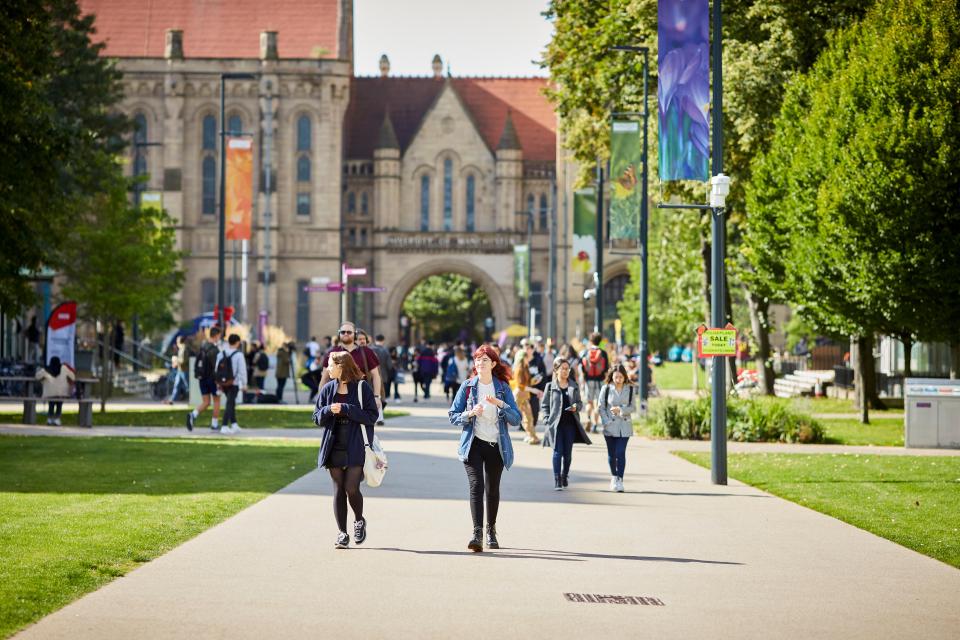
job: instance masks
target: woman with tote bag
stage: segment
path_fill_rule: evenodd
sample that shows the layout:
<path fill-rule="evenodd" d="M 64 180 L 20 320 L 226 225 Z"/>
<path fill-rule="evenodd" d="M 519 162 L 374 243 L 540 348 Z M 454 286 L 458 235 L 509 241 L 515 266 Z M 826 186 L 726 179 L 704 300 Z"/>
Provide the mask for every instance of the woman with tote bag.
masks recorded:
<path fill-rule="evenodd" d="M 314 414 L 314 423 L 324 428 L 318 458 L 318 466 L 327 468 L 334 485 L 334 513 L 339 532 L 335 545 L 338 549 L 348 548 L 350 538 L 347 531 L 347 501 L 354 512 L 354 542 L 359 545 L 365 541 L 367 521 L 363 513 L 363 497 L 358 486 L 363 478 L 366 453 L 365 442 L 374 442 L 374 426 L 379 414 L 373 391 L 369 384 L 363 382 L 364 376 L 355 363 L 349 351 L 331 353 L 328 370 L 331 380 L 320 389 Z"/>
<path fill-rule="evenodd" d="M 579 413 L 583 406 L 579 387 L 571 377 L 571 367 L 569 361 L 557 359 L 554 363 L 553 379 L 544 390 L 542 412 L 545 428 L 544 446 L 553 446 L 554 489 L 558 491 L 568 487 L 568 479 L 572 458 L 572 451 L 574 443 L 592 444 L 580 421 Z"/>

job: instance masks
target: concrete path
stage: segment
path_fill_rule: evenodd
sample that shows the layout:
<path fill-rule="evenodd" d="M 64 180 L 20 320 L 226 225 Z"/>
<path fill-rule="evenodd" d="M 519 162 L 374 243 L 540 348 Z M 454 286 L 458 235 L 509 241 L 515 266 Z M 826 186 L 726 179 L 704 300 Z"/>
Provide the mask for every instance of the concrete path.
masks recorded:
<path fill-rule="evenodd" d="M 636 438 L 630 442 L 625 494 L 609 493 L 603 438 L 590 447 L 576 446 L 570 490 L 553 492 L 548 451 L 516 441 L 516 465 L 504 475 L 498 530 L 503 550 L 474 554 L 465 549 L 470 527 L 465 474 L 455 455 L 457 433 L 447 425 L 442 405 L 418 405 L 411 417 L 394 419 L 378 431 L 390 455 L 390 471 L 381 489 L 364 489 L 370 536 L 364 545 L 337 552 L 327 473 L 316 471 L 157 559 L 51 615 L 16 637 L 30 638 L 312 638 L 337 636 L 383 638 L 915 638 L 956 638 L 960 627 L 960 571 L 823 515 L 734 482 L 725 487 L 710 485 L 709 472 L 667 453 L 668 445 Z"/>

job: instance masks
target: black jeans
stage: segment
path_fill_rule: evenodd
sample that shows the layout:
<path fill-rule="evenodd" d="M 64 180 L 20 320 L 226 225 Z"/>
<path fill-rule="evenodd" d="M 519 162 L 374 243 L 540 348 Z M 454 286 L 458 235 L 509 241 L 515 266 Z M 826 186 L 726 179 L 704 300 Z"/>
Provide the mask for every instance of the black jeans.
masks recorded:
<path fill-rule="evenodd" d="M 236 400 L 239 389 L 236 385 L 232 385 L 223 389 L 222 390 L 226 398 L 226 404 L 222 425 L 229 426 L 236 422 Z"/>
<path fill-rule="evenodd" d="M 63 401 L 49 401 L 48 404 L 48 418 L 60 418 L 62 414 Z"/>
<path fill-rule="evenodd" d="M 486 500 L 487 522 L 492 526 L 496 524 L 500 498 L 500 482 L 504 465 L 498 444 L 489 443 L 478 438 L 474 438 L 468 457 L 464 464 L 469 483 L 470 506 L 474 527 L 482 527 L 484 516 L 484 493 L 486 493 Z"/>
<path fill-rule="evenodd" d="M 360 491 L 360 482 L 363 477 L 363 466 L 349 466 L 351 467 L 328 468 L 334 485 L 334 513 L 339 531 L 347 533 L 347 504 L 348 500 L 353 511 L 355 521 L 363 518 L 363 497 Z"/>
<path fill-rule="evenodd" d="M 277 382 L 276 393 L 278 400 L 282 400 L 283 392 L 288 378 L 277 378 L 276 381 Z"/>

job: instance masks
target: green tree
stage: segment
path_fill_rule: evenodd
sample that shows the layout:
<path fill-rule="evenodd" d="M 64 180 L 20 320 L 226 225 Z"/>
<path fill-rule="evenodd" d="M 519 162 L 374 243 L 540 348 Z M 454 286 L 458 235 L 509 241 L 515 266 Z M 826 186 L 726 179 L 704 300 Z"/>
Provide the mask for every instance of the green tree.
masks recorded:
<path fill-rule="evenodd" d="M 122 148 L 122 133 L 127 130 L 128 119 L 110 109 L 121 99 L 119 75 L 108 60 L 99 56 L 102 46 L 92 44 L 93 16 L 81 17 L 76 0 L 7 0 L 0 5 L 0 33 L 4 33 L 0 51 L 0 111 L 5 115 L 0 144 L 0 236 L 4 239 L 0 257 L 0 307 L 18 308 L 31 302 L 30 276 L 44 266 L 59 266 L 59 251 L 70 232 L 78 208 L 88 196 L 102 190 L 119 170 L 111 158 Z"/>
<path fill-rule="evenodd" d="M 69 242 L 64 245 L 62 270 L 65 280 L 62 290 L 64 296 L 78 301 L 80 316 L 109 328 L 108 345 L 113 343 L 112 331 L 117 321 L 128 319 L 137 312 L 155 324 L 172 324 L 176 293 L 182 289 L 184 275 L 179 265 L 183 255 L 176 248 L 174 221 L 162 210 L 137 208 L 130 204 L 128 181 L 117 177 L 108 191 L 89 198 L 74 225 Z M 102 401 L 107 394 L 110 358 L 105 358 L 102 376 Z"/>
<path fill-rule="evenodd" d="M 874 335 L 879 332 L 900 336 L 908 346 L 911 339 L 949 339 L 956 345 L 960 312 L 960 210 L 953 198 L 960 188 L 960 141 L 956 97 L 960 92 L 960 24 L 956 4 L 945 0 L 880 0 L 862 22 L 838 34 L 809 73 L 795 80 L 788 89 L 770 151 L 757 159 L 747 196 L 750 215 L 744 254 L 765 287 L 802 308 L 803 315 L 821 332 L 858 336 L 860 362 L 858 383 L 863 422 L 875 392 L 872 350 Z"/>
<path fill-rule="evenodd" d="M 492 314 L 490 303 L 485 291 L 470 279 L 458 274 L 451 274 L 429 276 L 415 286 L 407 296 L 403 304 L 403 312 L 415 323 L 423 336 L 437 340 L 452 340 L 461 337 L 461 332 L 466 331 L 468 339 L 483 340 L 483 320 Z"/>

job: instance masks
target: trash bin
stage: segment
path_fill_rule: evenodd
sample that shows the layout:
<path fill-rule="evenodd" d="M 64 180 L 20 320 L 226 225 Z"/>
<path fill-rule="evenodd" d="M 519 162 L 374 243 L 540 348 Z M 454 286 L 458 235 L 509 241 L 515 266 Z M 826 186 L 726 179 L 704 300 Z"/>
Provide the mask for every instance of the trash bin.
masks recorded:
<path fill-rule="evenodd" d="M 907 447 L 946 448 L 960 448 L 960 380 L 919 378 L 908 378 L 905 382 L 905 442 Z"/>

